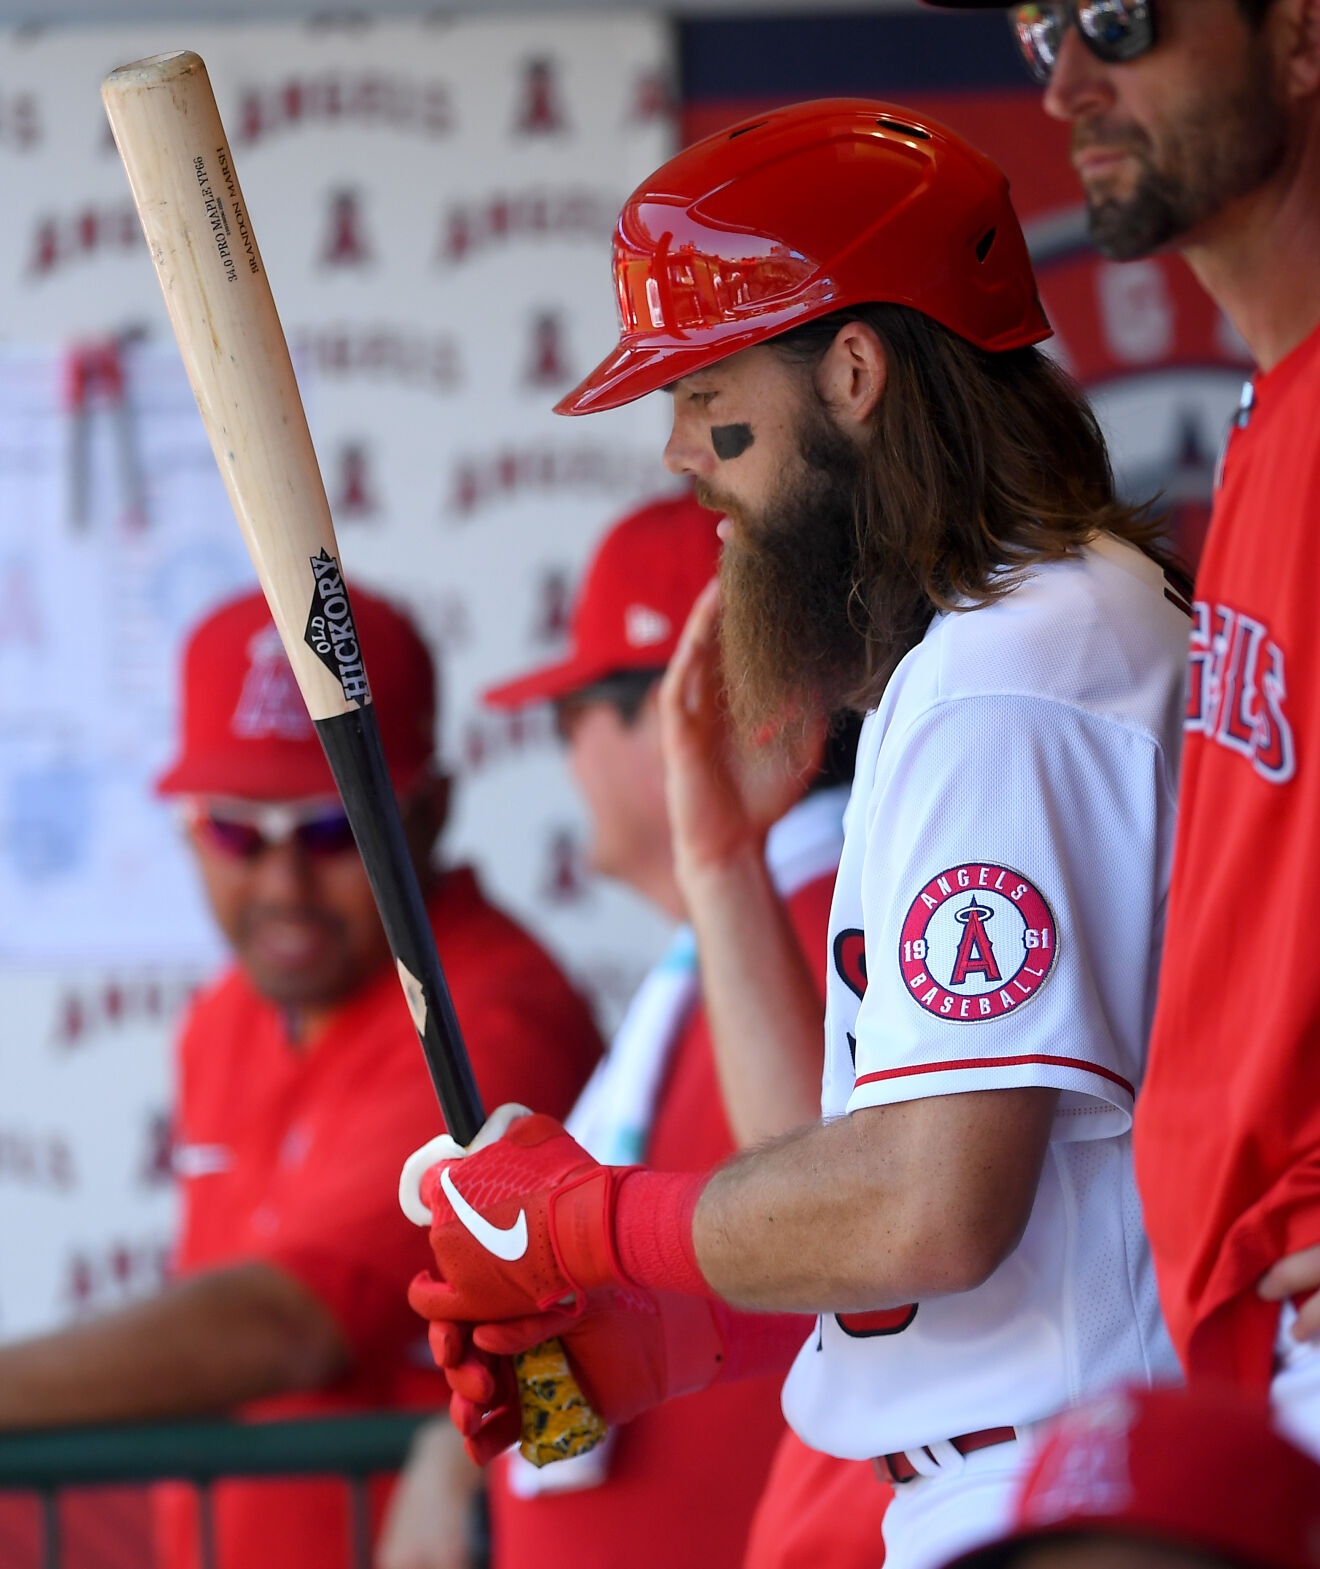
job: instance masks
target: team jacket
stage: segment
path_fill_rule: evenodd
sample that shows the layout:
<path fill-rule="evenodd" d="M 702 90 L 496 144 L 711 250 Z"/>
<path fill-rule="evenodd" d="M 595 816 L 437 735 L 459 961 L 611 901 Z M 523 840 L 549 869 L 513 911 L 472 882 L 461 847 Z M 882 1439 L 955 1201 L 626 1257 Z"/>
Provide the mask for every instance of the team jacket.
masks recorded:
<path fill-rule="evenodd" d="M 1186 704 L 1186 752 L 1166 954 L 1147 1085 L 1136 1124 L 1137 1169 L 1170 1330 L 1191 1377 L 1230 1378 L 1263 1393 L 1271 1376 L 1278 1307 L 1256 1297 L 1256 1282 L 1279 1257 L 1320 1243 L 1320 972 L 1313 935 L 1320 848 L 1315 751 L 1320 733 L 1320 643 L 1316 635 L 1316 581 L 1320 558 L 1320 338 L 1318 328 L 1255 384 L 1251 418 L 1232 434 L 1196 591 Z"/>

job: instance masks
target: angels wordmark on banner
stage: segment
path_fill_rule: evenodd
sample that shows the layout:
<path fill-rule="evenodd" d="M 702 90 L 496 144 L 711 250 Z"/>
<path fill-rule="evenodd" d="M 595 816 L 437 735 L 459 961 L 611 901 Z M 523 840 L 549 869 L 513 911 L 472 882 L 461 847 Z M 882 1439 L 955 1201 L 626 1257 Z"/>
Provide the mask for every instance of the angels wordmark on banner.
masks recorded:
<path fill-rule="evenodd" d="M 620 194 L 575 186 L 494 193 L 475 201 L 452 202 L 441 210 L 435 260 L 438 266 L 453 265 L 491 247 L 534 239 L 559 238 L 595 245 L 608 240 L 623 200 Z"/>
<path fill-rule="evenodd" d="M 112 978 L 69 985 L 62 990 L 56 1002 L 48 1038 L 51 1045 L 60 1050 L 85 1047 L 109 1033 L 140 1025 L 159 1026 L 175 1021 L 196 991 L 201 981 L 193 975 L 176 974 L 158 977 Z"/>
<path fill-rule="evenodd" d="M 78 1176 L 74 1150 L 66 1134 L 59 1131 L 36 1132 L 24 1125 L 0 1127 L 0 1184 L 64 1193 L 76 1186 Z"/>
<path fill-rule="evenodd" d="M 454 462 L 448 496 L 442 509 L 456 520 L 466 521 L 477 511 L 530 494 L 543 496 L 588 492 L 619 498 L 641 495 L 656 471 L 656 456 L 653 450 L 624 448 L 602 443 L 583 442 L 567 445 L 543 443 L 520 447 L 503 447 L 485 454 L 460 455 Z"/>
<path fill-rule="evenodd" d="M 463 727 L 460 755 L 460 767 L 463 773 L 474 773 L 497 763 L 506 762 L 529 750 L 552 745 L 556 738 L 553 715 L 544 705 L 521 710 L 502 711 L 478 710 L 468 716 Z"/>
<path fill-rule="evenodd" d="M 456 130 L 451 89 L 447 82 L 437 79 L 423 80 L 369 71 L 326 71 L 311 75 L 290 75 L 275 83 L 241 86 L 234 135 L 236 144 L 252 144 L 280 131 L 346 123 L 405 132 L 427 139 L 439 139 Z"/>
<path fill-rule="evenodd" d="M 466 381 L 460 340 L 455 334 L 443 331 L 426 334 L 413 329 L 380 324 L 371 325 L 336 324 L 291 329 L 290 338 L 295 364 L 308 366 L 322 376 L 381 380 L 442 394 L 457 392 Z"/>
<path fill-rule="evenodd" d="M 90 205 L 66 214 L 38 216 L 33 233 L 26 270 L 29 275 L 44 278 L 77 260 L 83 260 L 110 251 L 138 253 L 142 246 L 142 232 L 135 208 L 131 202 L 105 207 Z"/>
<path fill-rule="evenodd" d="M 153 1237 L 146 1240 L 117 1239 L 96 1249 L 78 1247 L 71 1250 L 65 1261 L 63 1294 L 66 1310 L 75 1318 L 96 1316 L 110 1308 L 159 1291 L 166 1282 L 170 1250 L 166 1242 Z"/>

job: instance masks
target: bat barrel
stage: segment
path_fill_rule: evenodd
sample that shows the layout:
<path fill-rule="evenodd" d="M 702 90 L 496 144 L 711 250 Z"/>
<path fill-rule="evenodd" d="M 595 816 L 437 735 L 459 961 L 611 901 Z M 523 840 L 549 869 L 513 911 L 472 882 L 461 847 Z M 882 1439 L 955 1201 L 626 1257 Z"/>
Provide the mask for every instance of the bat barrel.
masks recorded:
<path fill-rule="evenodd" d="M 222 477 L 313 720 L 342 713 L 359 705 L 322 659 L 293 657 L 305 637 L 310 601 L 309 557 L 338 555 L 330 511 L 280 321 L 204 63 L 192 51 L 175 51 L 123 66 L 103 81 L 102 99 L 128 178 L 183 360 Z"/>

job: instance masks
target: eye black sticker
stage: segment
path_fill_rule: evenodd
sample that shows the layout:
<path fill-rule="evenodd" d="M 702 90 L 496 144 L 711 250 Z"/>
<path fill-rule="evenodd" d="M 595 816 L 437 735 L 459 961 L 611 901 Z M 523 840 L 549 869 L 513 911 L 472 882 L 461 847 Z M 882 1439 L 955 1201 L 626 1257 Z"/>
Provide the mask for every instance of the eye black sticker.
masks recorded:
<path fill-rule="evenodd" d="M 717 457 L 724 461 L 729 461 L 737 458 L 747 451 L 754 442 L 754 435 L 750 424 L 742 423 L 711 427 L 711 442 Z"/>

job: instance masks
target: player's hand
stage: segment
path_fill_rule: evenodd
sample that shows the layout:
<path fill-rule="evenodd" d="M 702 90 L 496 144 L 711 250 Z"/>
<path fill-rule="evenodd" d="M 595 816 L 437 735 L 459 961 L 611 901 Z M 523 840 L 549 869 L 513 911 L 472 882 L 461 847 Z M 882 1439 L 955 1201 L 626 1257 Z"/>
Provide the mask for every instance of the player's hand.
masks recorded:
<path fill-rule="evenodd" d="M 677 872 L 681 887 L 705 869 L 725 866 L 747 852 L 760 857 L 769 828 L 802 796 L 812 771 L 819 765 L 825 730 L 824 719 L 814 718 L 802 727 L 792 748 L 779 743 L 759 750 L 737 744 L 725 704 L 718 631 L 719 584 L 712 580 L 696 602 L 658 690 L 667 797 Z"/>
<path fill-rule="evenodd" d="M 630 1287 L 605 1287 L 589 1293 L 580 1312 L 544 1312 L 516 1320 L 470 1327 L 451 1323 L 432 1323 L 432 1349 L 452 1388 L 450 1416 L 476 1463 L 483 1464 L 520 1437 L 520 1417 L 511 1357 L 553 1336 L 561 1340 L 578 1383 L 592 1408 L 613 1428 L 670 1399 L 711 1385 L 726 1364 L 725 1327 L 729 1317 L 712 1300 Z"/>
<path fill-rule="evenodd" d="M 439 1276 L 419 1275 L 409 1289 L 410 1304 L 426 1318 L 459 1322 L 486 1322 L 520 1318 L 552 1308 L 575 1313 L 592 1287 L 624 1281 L 613 1241 L 613 1208 L 619 1182 L 631 1168 L 602 1167 L 554 1120 L 519 1107 L 501 1107 L 466 1151 L 447 1137 L 431 1142 L 406 1162 L 400 1188 L 401 1205 L 414 1220 L 429 1215 L 431 1243 Z"/>
<path fill-rule="evenodd" d="M 1297 1317 L 1291 1328 L 1292 1337 L 1299 1342 L 1320 1337 L 1320 1245 L 1285 1257 L 1272 1267 L 1258 1284 L 1259 1295 L 1269 1301 L 1283 1301 L 1300 1296 L 1307 1297 L 1298 1308 Z"/>
<path fill-rule="evenodd" d="M 393 1491 L 377 1543 L 373 1569 L 473 1569 L 475 1562 L 471 1532 L 473 1499 L 482 1486 L 480 1474 L 464 1451 L 464 1440 L 443 1417 L 417 1430 L 406 1464 Z"/>

